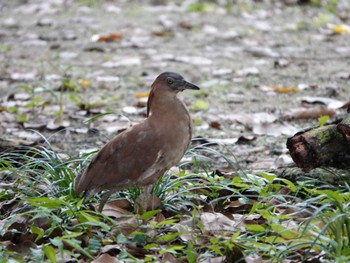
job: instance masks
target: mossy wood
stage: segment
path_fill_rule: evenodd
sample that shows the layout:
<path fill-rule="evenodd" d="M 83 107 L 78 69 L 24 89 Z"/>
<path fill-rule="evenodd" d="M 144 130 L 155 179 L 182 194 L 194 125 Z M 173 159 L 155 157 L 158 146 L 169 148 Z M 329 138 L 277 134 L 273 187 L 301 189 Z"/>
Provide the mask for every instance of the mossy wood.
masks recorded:
<path fill-rule="evenodd" d="M 308 129 L 297 133 L 292 137 L 287 139 L 287 147 L 289 150 L 290 154 L 297 166 L 301 168 L 306 172 L 321 166 L 326 166 L 338 168 L 346 168 L 350 167 L 350 114 L 348 114 L 341 123 Z"/>

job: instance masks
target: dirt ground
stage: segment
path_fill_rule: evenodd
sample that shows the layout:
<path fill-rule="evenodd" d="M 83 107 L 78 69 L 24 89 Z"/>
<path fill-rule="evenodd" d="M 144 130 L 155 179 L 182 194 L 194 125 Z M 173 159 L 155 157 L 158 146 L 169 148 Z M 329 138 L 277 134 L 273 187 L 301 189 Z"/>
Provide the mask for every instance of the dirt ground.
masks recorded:
<path fill-rule="evenodd" d="M 200 92 L 187 92 L 180 95 L 188 106 L 194 121 L 194 136 L 221 140 L 246 166 L 256 169 L 263 169 L 278 165 L 276 159 L 289 164 L 286 147 L 286 139 L 302 128 L 318 125 L 318 118 L 323 112 L 312 118 L 300 119 L 300 115 L 294 115 L 295 111 L 319 107 L 320 102 L 329 110 L 333 110 L 330 121 L 342 119 L 346 111 L 337 104 L 347 100 L 350 78 L 350 13 L 350 2 L 338 0 L 338 8 L 334 12 L 325 6 L 319 7 L 293 4 L 288 6 L 280 1 L 223 1 L 214 2 L 175 1 L 13 0 L 0 2 L 0 131 L 3 137 L 36 140 L 38 135 L 23 130 L 34 129 L 42 133 L 57 150 L 74 155 L 79 151 L 101 146 L 106 140 L 128 125 L 127 118 L 133 122 L 141 121 L 144 117 L 144 95 L 157 75 L 165 71 L 175 71 L 202 88 Z M 91 123 L 85 123 L 88 118 L 106 112 L 115 112 Z"/>

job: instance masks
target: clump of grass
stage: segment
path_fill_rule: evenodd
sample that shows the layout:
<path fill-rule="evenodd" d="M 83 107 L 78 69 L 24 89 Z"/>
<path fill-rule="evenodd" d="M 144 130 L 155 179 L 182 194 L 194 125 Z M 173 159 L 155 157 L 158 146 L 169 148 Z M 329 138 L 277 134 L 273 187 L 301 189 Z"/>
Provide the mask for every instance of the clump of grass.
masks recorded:
<path fill-rule="evenodd" d="M 47 142 L 47 146 L 25 148 L 15 152 L 0 154 L 0 173 L 3 179 L 0 191 L 1 208 L 0 223 L 0 237 L 10 245 L 0 247 L 1 259 L 27 262 L 31 260 L 56 262 L 64 258 L 72 260 L 93 260 L 103 251 L 108 251 L 108 245 L 112 245 L 115 255 L 119 260 L 139 262 L 149 262 L 160 261 L 167 255 L 181 261 L 195 262 L 210 258 L 219 257 L 223 259 L 237 261 L 252 255 L 277 262 L 285 259 L 301 261 L 315 258 L 345 262 L 349 259 L 350 243 L 349 201 L 350 197 L 347 187 L 339 188 L 302 181 L 294 182 L 279 178 L 274 174 L 265 172 L 255 175 L 242 170 L 233 156 L 219 147 L 208 144 L 198 144 L 189 150 L 184 160 L 179 166 L 178 172 L 171 171 L 154 186 L 153 192 L 161 201 L 160 207 L 155 210 L 143 212 L 139 215 L 132 210 L 124 212 L 118 210 L 108 215 L 96 212 L 90 204 L 98 202 L 99 194 L 86 201 L 74 194 L 73 187 L 74 178 L 90 160 L 91 154 L 73 158 L 56 153 Z M 119 192 L 115 197 L 127 199 L 133 204 L 142 191 L 138 188 Z M 31 247 L 26 252 L 14 249 L 24 245 Z M 214 231 L 209 229 L 211 225 L 224 226 Z M 220 173 L 220 167 L 224 167 L 228 173 Z M 207 222 L 208 218 L 214 218 L 212 222 Z M 229 222 L 231 228 L 224 227 Z"/>

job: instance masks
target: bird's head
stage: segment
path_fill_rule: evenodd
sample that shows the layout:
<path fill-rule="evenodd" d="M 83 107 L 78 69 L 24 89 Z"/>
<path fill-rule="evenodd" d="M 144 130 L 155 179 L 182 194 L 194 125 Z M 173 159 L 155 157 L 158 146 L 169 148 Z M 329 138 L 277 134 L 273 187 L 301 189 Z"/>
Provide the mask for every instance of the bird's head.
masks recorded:
<path fill-rule="evenodd" d="M 175 97 L 178 92 L 183 91 L 187 89 L 193 90 L 197 90 L 201 89 L 197 86 L 185 80 L 184 79 L 180 74 L 172 72 L 162 72 L 156 79 L 153 83 L 152 85 L 152 89 L 149 96 L 147 106 L 147 115 L 148 117 L 151 110 L 151 106 L 153 99 L 154 101 L 155 96 L 159 95 L 158 97 L 166 98 L 167 97 Z"/>
<path fill-rule="evenodd" d="M 155 87 L 167 88 L 176 93 L 177 93 L 186 89 L 199 90 L 199 87 L 185 80 L 184 79 L 180 74 L 172 72 L 162 72 L 156 79 L 152 85 L 153 89 Z"/>

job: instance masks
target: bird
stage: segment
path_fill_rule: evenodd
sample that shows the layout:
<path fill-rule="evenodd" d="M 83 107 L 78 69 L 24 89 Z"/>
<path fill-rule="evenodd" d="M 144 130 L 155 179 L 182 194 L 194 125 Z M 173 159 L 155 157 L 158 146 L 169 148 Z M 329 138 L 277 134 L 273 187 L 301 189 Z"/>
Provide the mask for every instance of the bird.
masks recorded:
<path fill-rule="evenodd" d="M 102 147 L 92 160 L 85 170 L 77 176 L 74 185 L 75 194 L 79 195 L 84 192 L 87 197 L 102 191 L 107 191 L 102 195 L 98 209 L 101 212 L 110 195 L 118 191 L 134 187 L 150 187 L 169 169 L 177 164 L 183 157 L 191 142 L 192 136 L 192 121 L 188 110 L 184 103 L 176 95 L 185 90 L 199 90 L 200 88 L 194 84 L 185 80 L 180 74 L 173 72 L 163 72 L 156 78 L 151 87 L 147 103 L 147 111 L 146 118 L 141 122 L 130 127 L 117 135 Z"/>

